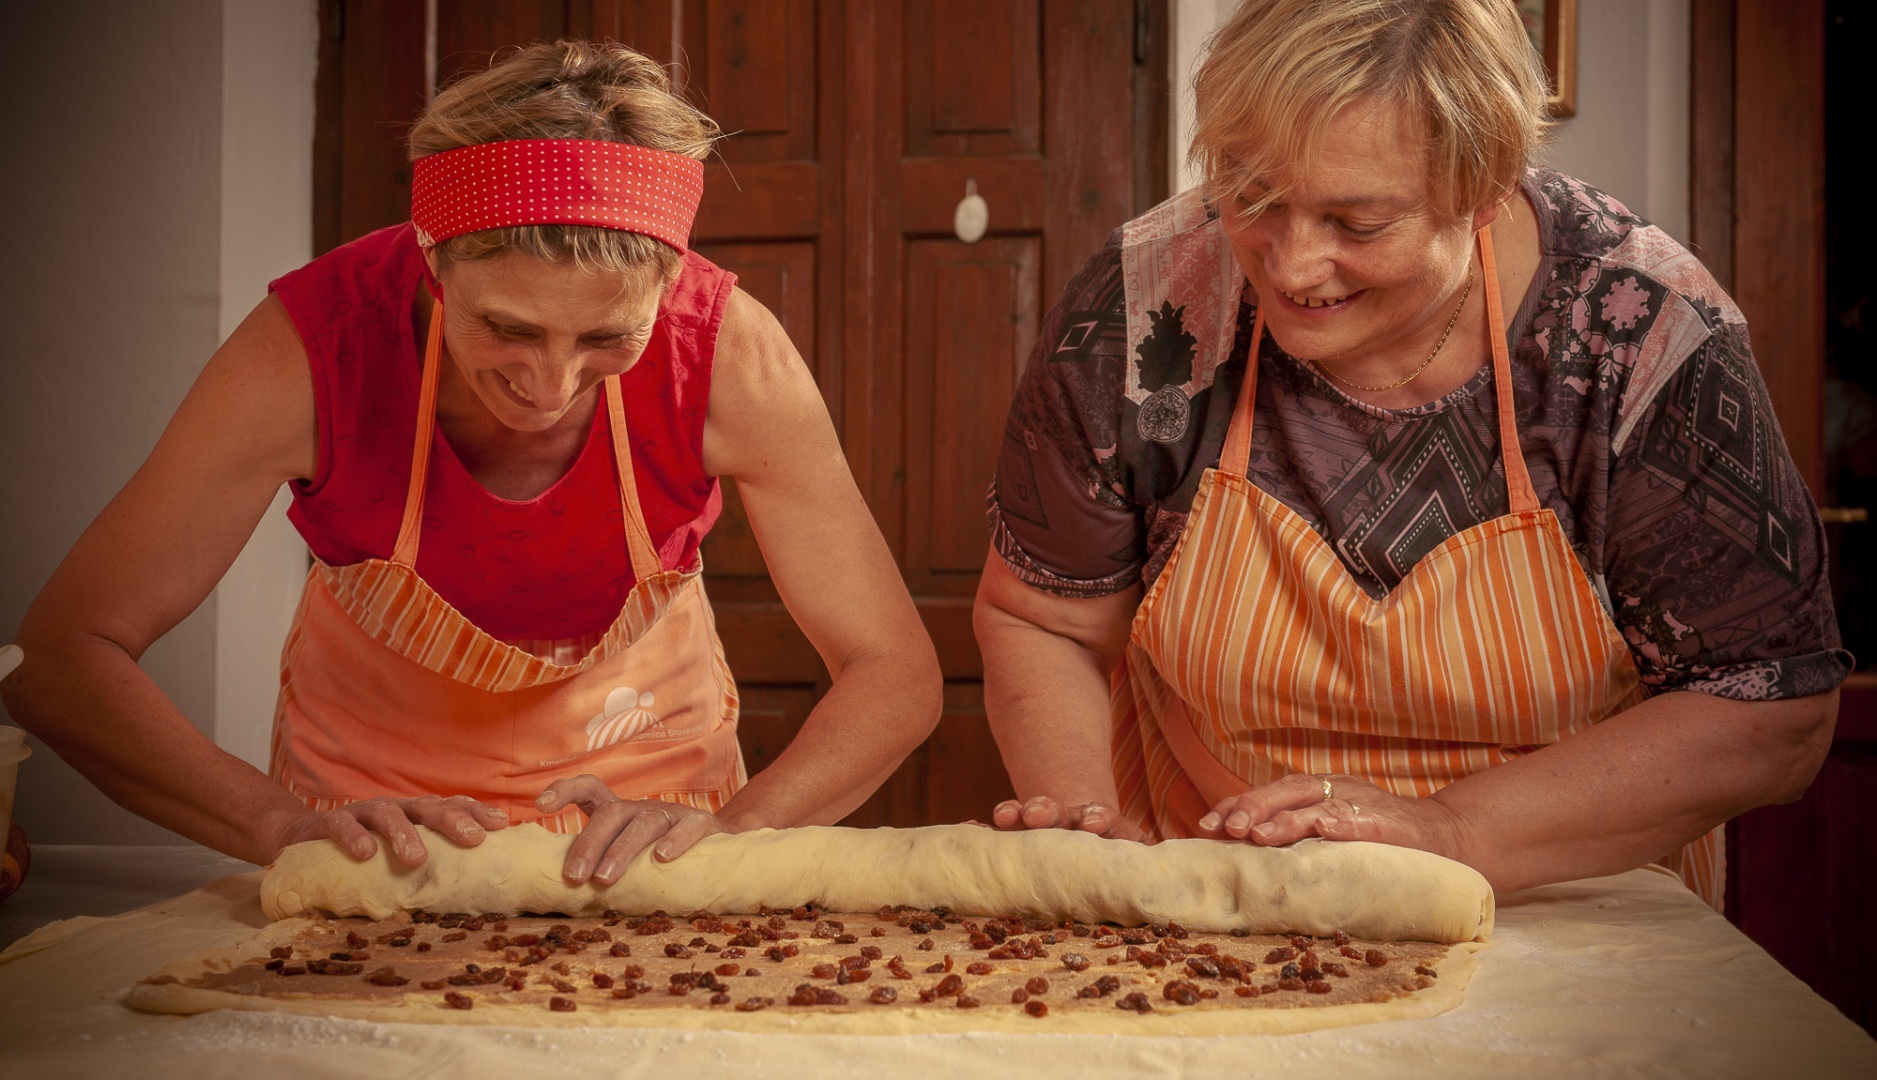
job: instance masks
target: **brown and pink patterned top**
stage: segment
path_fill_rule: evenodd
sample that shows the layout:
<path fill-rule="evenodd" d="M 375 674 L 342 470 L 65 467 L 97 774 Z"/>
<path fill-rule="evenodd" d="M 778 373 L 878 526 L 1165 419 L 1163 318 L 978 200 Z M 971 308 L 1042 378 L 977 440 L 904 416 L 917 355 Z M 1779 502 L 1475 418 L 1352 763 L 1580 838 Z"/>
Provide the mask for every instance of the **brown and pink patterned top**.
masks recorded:
<path fill-rule="evenodd" d="M 1838 644 L 1817 511 L 1786 449 L 1751 352 L 1744 317 L 1697 260 L 1670 237 L 1597 190 L 1553 171 L 1532 170 L 1524 181 L 1541 233 L 1542 263 L 1508 328 L 1521 445 L 1540 501 L 1557 514 L 1583 568 L 1633 650 L 1646 684 L 1749 700 L 1826 692 L 1844 679 L 1853 660 Z M 1217 464 L 1246 361 L 1256 296 L 1242 287 L 1233 335 L 1215 314 L 1168 303 L 1137 313 L 1131 337 L 1124 286 L 1125 226 L 1077 275 L 1046 322 L 1008 419 L 988 506 L 993 542 L 1014 573 L 1035 587 L 1066 596 L 1100 596 L 1155 579 L 1178 541 L 1202 472 Z M 1355 401 L 1266 338 L 1261 348 L 1250 478 L 1317 528 L 1370 595 L 1383 596 L 1440 541 L 1507 510 L 1490 367 L 1438 401 L 1401 411 Z"/>

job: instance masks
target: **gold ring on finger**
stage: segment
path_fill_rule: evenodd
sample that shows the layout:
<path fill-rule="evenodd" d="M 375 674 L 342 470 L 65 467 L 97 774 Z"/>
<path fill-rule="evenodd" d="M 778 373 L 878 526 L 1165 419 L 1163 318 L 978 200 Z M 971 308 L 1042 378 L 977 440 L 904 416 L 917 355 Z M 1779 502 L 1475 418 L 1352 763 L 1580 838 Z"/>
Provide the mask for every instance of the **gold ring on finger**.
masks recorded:
<path fill-rule="evenodd" d="M 1320 774 L 1319 778 L 1322 782 L 1322 802 L 1330 801 L 1333 797 L 1333 786 L 1331 778 L 1328 774 Z"/>

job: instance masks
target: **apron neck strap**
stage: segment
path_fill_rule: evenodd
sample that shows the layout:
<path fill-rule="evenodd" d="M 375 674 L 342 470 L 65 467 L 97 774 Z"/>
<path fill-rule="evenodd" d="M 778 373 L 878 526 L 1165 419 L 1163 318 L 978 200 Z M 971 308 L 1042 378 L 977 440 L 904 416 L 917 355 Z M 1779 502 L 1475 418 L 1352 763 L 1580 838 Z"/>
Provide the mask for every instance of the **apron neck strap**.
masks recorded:
<path fill-rule="evenodd" d="M 422 512 L 435 424 L 435 408 L 439 377 L 443 319 L 441 301 L 439 297 L 432 306 L 423 364 L 415 434 L 405 504 L 391 561 L 415 569 L 421 533 Z"/>
<path fill-rule="evenodd" d="M 1516 514 L 1537 511 L 1539 505 L 1522 452 L 1518 428 L 1501 291 L 1493 245 L 1489 228 L 1481 228 L 1477 234 L 1494 371 L 1494 384 L 1503 459 L 1508 488 L 1509 512 Z"/>
<path fill-rule="evenodd" d="M 1516 420 L 1506 328 L 1490 229 L 1481 228 L 1476 235 L 1485 290 L 1489 345 L 1492 356 L 1496 405 L 1511 513 L 1533 512 L 1540 507 L 1522 454 Z M 1245 375 L 1235 405 L 1220 462 L 1221 470 L 1235 476 L 1245 476 L 1248 471 L 1259 356 L 1264 334 L 1264 308 L 1260 302 L 1247 355 Z"/>
<path fill-rule="evenodd" d="M 443 310 L 440 295 L 432 307 L 424 357 L 416 427 L 405 504 L 391 561 L 415 569 L 422 531 L 422 514 L 435 428 L 436 401 L 441 365 Z M 636 581 L 643 582 L 663 569 L 645 524 L 638 495 L 618 376 L 607 376 L 604 387 L 613 455 L 617 470 L 628 552 Z"/>
<path fill-rule="evenodd" d="M 636 581 L 643 582 L 663 570 L 642 514 L 625 418 L 619 375 L 610 375 L 604 379 L 604 392 L 615 464 L 618 476 L 628 550 Z"/>

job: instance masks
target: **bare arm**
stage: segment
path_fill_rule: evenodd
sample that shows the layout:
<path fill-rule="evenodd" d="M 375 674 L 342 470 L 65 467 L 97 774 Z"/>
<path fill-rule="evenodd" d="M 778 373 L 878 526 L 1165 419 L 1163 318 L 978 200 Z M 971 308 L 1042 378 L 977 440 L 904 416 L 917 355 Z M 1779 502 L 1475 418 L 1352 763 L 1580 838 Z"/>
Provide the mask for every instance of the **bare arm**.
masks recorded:
<path fill-rule="evenodd" d="M 986 713 L 1019 799 L 996 807 L 992 821 L 1000 828 L 1072 827 L 1111 836 L 1144 839 L 1144 833 L 1118 814 L 1110 745 L 1110 674 L 1122 660 L 1133 614 L 1141 599 L 1140 586 L 1091 600 L 1061 597 L 1033 588 L 1016 577 L 994 550 L 987 559 L 974 609 L 974 626 L 984 660 Z"/>
<path fill-rule="evenodd" d="M 1663 693 L 1562 742 L 1456 782 L 1426 799 L 1398 799 L 1354 777 L 1332 776 L 1336 797 L 1323 803 L 1321 779 L 1297 774 L 1221 803 L 1199 824 L 1215 834 L 1274 846 L 1312 835 L 1375 841 L 1430 850 L 1478 868 L 1500 892 L 1559 881 L 1619 872 L 1666 856 L 1722 822 L 1755 806 L 1796 800 L 1803 794 L 1829 749 L 1839 695 L 1829 694 L 1766 702 L 1735 701 L 1696 692 Z"/>
<path fill-rule="evenodd" d="M 733 476 L 773 580 L 785 605 L 827 666 L 834 682 L 782 755 L 729 802 L 719 817 L 735 828 L 831 823 L 855 809 L 935 727 L 940 711 L 941 678 L 935 652 L 889 551 L 852 478 L 815 382 L 772 314 L 739 290 L 733 294 L 721 334 L 704 442 L 705 467 L 714 474 Z"/>
<path fill-rule="evenodd" d="M 500 813 L 466 800 L 372 800 L 326 814 L 315 813 L 262 773 L 212 744 L 137 665 L 145 650 L 196 608 L 221 579 L 282 484 L 314 473 L 317 450 L 313 392 L 307 359 L 282 304 L 271 296 L 258 305 L 209 361 L 143 466 L 86 530 L 36 599 L 18 630 L 27 661 L 0 685 L 10 713 L 122 807 L 226 854 L 263 864 L 289 843 L 330 836 L 361 858 L 377 849 L 372 831 L 388 837 L 401 861 L 417 864 L 425 857 L 411 821 L 429 825 L 464 843 L 479 842 L 483 826 L 500 827 Z"/>
<path fill-rule="evenodd" d="M 315 452 L 313 398 L 307 365 L 284 309 L 271 296 L 248 317 L 204 369 L 146 462 L 82 535 L 30 608 L 18 632 L 27 661 L 4 685 L 9 712 L 118 803 L 144 817 L 224 852 L 258 863 L 271 857 L 304 807 L 264 775 L 212 745 L 137 666 L 143 651 L 197 607 L 226 571 L 283 482 L 311 473 Z"/>

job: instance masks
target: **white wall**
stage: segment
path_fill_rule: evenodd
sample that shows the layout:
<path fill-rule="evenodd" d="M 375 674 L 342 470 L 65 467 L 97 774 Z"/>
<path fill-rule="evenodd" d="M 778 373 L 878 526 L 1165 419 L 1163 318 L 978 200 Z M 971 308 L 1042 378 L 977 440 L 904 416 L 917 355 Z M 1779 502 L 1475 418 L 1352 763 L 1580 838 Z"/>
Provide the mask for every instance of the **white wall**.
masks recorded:
<path fill-rule="evenodd" d="M 8 149 L 0 158 L 0 228 L 8 254 L 0 278 L 9 313 L 0 340 L 0 642 L 11 639 L 27 606 L 78 535 L 142 462 L 201 366 L 242 312 L 262 296 L 266 280 L 310 256 L 310 164 L 317 23 L 315 0 L 63 0 L 9 11 L 9 63 L 0 68 L 0 101 L 7 102 Z M 306 566 L 296 538 L 265 529 L 221 590 L 145 655 L 142 665 L 199 728 L 245 756 L 265 746 L 286 597 Z M 36 742 L 34 756 L 23 764 L 15 815 L 35 842 L 167 843 L 173 836 L 118 809 Z"/>
<path fill-rule="evenodd" d="M 222 82 L 220 336 L 225 339 L 266 293 L 266 283 L 311 259 L 314 104 L 318 38 L 317 0 L 223 0 Z M 215 738 L 221 747 L 264 769 L 267 761 L 273 711 L 279 686 L 278 659 L 309 563 L 307 549 L 284 515 L 289 498 L 285 488 L 216 591 Z"/>
<path fill-rule="evenodd" d="M 1679 239 L 1687 240 L 1689 176 L 1689 0 L 1579 0 L 1578 95 L 1576 116 L 1560 121 L 1543 156 L 1545 163 L 1602 188 Z M 1174 97 L 1172 161 L 1175 191 L 1192 186 L 1199 178 L 1184 166 L 1192 128 L 1191 72 L 1205 37 L 1237 7 L 1237 0 L 1174 0 L 1171 60 Z"/>

